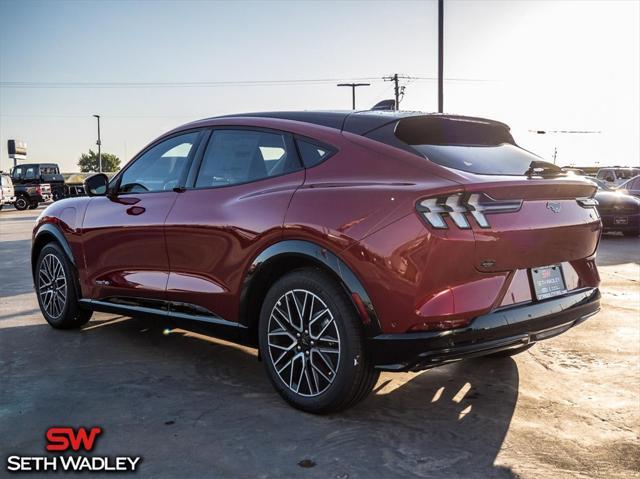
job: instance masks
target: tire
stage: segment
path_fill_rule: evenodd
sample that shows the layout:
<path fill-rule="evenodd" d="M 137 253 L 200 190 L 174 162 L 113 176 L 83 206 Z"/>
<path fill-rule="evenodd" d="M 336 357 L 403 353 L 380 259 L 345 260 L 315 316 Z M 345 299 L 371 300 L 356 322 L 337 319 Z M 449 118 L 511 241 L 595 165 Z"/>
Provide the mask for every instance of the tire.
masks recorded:
<path fill-rule="evenodd" d="M 0 204 L 0 212 L 3 208 L 4 204 Z"/>
<path fill-rule="evenodd" d="M 623 235 L 626 237 L 635 237 L 639 236 L 640 233 L 639 232 L 629 231 L 623 231 Z"/>
<path fill-rule="evenodd" d="M 14 206 L 17 210 L 22 211 L 26 210 L 28 208 L 29 204 L 28 198 L 24 195 L 19 195 L 16 199 Z"/>
<path fill-rule="evenodd" d="M 31 202 L 28 207 L 28 209 L 32 210 L 37 208 L 38 206 L 38 202 Z"/>
<path fill-rule="evenodd" d="M 488 355 L 485 357 L 498 358 L 504 358 L 511 357 L 526 351 L 531 348 L 535 345 L 535 343 L 531 343 L 524 346 L 518 348 L 505 350 Z"/>
<path fill-rule="evenodd" d="M 59 329 L 77 328 L 87 323 L 92 315 L 92 311 L 82 309 L 78 303 L 77 282 L 74 269 L 67 257 L 57 243 L 51 242 L 42 249 L 37 260 L 35 272 L 35 287 L 39 305 L 43 316 L 52 327 Z M 52 283 L 53 289 L 47 286 Z"/>
<path fill-rule="evenodd" d="M 259 327 L 259 342 L 261 355 L 268 377 L 276 390 L 290 405 L 307 412 L 321 414 L 343 410 L 364 399 L 374 387 L 380 374 L 370 363 L 366 349 L 362 323 L 345 291 L 331 276 L 316 268 L 306 268 L 293 271 L 280 278 L 268 291 L 261 308 Z"/>

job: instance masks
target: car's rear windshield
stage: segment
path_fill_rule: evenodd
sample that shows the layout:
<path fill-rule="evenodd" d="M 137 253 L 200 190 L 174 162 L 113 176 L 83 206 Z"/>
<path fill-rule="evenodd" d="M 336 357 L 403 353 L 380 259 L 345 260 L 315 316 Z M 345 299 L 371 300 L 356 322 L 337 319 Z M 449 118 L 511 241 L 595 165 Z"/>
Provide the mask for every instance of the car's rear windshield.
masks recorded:
<path fill-rule="evenodd" d="M 471 146 L 427 145 L 414 145 L 414 148 L 431 161 L 446 167 L 477 174 L 500 175 L 525 175 L 529 170 L 532 162 L 540 162 L 541 158 L 512 144 L 503 144 L 495 146 Z"/>
<path fill-rule="evenodd" d="M 548 164 L 536 155 L 516 146 L 507 126 L 501 123 L 474 119 L 460 119 L 435 116 L 409 117 L 399 121 L 395 131 L 396 137 L 409 145 L 416 151 L 431 161 L 443 166 L 476 174 L 499 175 L 523 175 L 530 171 L 533 163 L 547 165 L 553 170 L 554 165 Z"/>

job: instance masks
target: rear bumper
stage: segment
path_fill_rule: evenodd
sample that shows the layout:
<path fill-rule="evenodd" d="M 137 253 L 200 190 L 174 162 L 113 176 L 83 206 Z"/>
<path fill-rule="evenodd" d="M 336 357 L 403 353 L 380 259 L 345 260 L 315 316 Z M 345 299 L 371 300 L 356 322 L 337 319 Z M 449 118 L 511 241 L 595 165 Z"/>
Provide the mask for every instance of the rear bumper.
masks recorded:
<path fill-rule="evenodd" d="M 468 327 L 443 331 L 390 334 L 381 334 L 370 339 L 370 350 L 376 368 L 393 371 L 420 370 L 463 359 L 485 355 L 500 351 L 519 347 L 558 335 L 585 320 L 600 310 L 600 294 L 598 288 L 586 288 L 560 297 L 522 306 L 509 307 L 475 318 Z"/>

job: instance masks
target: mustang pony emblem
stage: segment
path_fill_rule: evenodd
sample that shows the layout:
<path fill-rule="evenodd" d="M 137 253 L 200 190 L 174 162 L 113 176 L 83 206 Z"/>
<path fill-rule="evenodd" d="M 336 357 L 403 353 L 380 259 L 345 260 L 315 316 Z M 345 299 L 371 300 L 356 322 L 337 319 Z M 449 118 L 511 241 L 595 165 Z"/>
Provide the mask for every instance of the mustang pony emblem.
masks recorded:
<path fill-rule="evenodd" d="M 556 202 L 547 202 L 546 207 L 555 213 L 559 213 L 561 209 L 561 204 Z"/>

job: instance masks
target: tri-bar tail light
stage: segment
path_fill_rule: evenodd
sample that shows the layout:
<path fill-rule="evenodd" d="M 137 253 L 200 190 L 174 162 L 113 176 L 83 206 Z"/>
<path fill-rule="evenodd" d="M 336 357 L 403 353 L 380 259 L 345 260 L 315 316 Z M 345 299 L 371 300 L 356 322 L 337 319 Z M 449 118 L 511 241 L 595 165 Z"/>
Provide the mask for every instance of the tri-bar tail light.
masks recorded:
<path fill-rule="evenodd" d="M 595 198 L 591 197 L 592 198 L 578 198 L 577 200 L 578 204 L 584 208 L 595 208 L 597 207 L 599 203 L 598 202 Z"/>
<path fill-rule="evenodd" d="M 496 200 L 485 193 L 477 193 L 467 194 L 458 193 L 449 195 L 425 199 L 416 204 L 416 209 L 431 226 L 438 229 L 447 229 L 447 224 L 444 217 L 449 216 L 456 226 L 462 229 L 467 229 L 471 228 L 466 212 L 470 214 L 481 228 L 490 228 L 490 224 L 486 216 L 487 214 L 518 212 L 522 206 L 523 200 Z"/>

